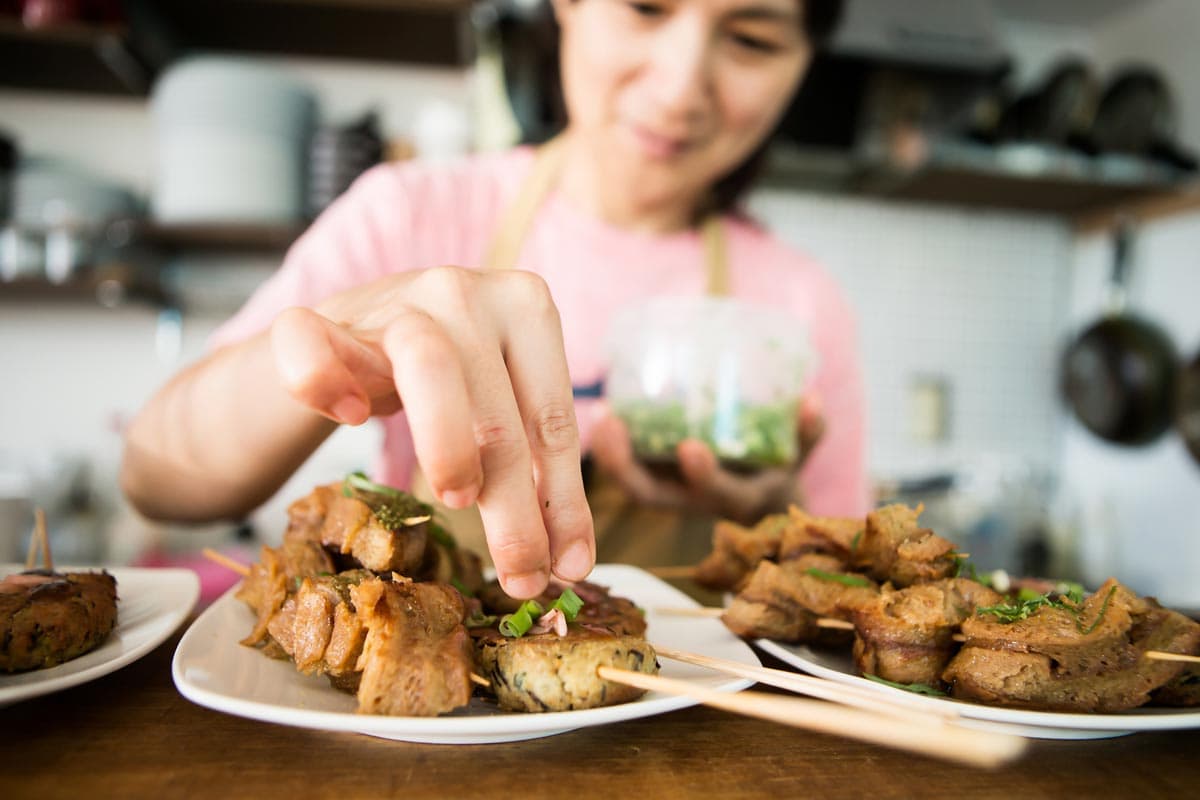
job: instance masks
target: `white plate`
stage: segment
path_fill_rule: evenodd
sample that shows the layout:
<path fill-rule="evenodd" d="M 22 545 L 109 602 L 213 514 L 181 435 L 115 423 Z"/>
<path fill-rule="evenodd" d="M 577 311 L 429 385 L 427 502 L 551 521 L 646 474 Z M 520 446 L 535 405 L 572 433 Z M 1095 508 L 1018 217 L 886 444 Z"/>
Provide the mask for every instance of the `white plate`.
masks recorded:
<path fill-rule="evenodd" d="M 154 649 L 171 635 L 193 609 L 201 589 L 197 575 L 189 569 L 105 568 L 117 579 L 118 617 L 116 626 L 104 642 L 93 651 L 54 667 L 15 674 L 0 674 L 0 706 L 78 685 L 110 673 L 134 661 Z M 0 578 L 25 569 L 20 564 L 0 564 Z M 63 567 L 69 571 L 95 569 L 86 567 Z"/>
<path fill-rule="evenodd" d="M 1113 737 L 1136 732 L 1200 728 L 1200 711 L 1193 709 L 1146 708 L 1112 714 L 1070 713 L 1033 711 L 984 705 L 944 698 L 919 695 L 877 683 L 859 676 L 855 670 L 850 652 L 811 648 L 806 645 L 790 645 L 760 638 L 756 643 L 759 647 L 783 661 L 805 672 L 840 683 L 864 687 L 884 694 L 901 695 L 912 702 L 942 709 L 951 704 L 960 716 L 962 725 L 1044 739 L 1088 739 Z"/>
<path fill-rule="evenodd" d="M 270 659 L 253 649 L 237 644 L 253 627 L 255 616 L 231 591 L 221 597 L 193 623 L 180 642 L 173 661 L 173 679 L 182 694 L 195 703 L 228 713 L 274 723 L 326 730 L 357 732 L 394 740 L 446 744 L 494 743 L 543 737 L 580 728 L 659 714 L 696 704 L 694 700 L 651 692 L 627 704 L 582 710 L 544 713 L 503 712 L 480 700 L 451 714 L 433 718 L 361 715 L 355 713 L 356 698 L 331 688 L 324 677 L 303 675 L 288 661 Z M 588 580 L 610 587 L 614 594 L 630 598 L 647 612 L 649 642 L 752 665 L 760 664 L 752 650 L 716 620 L 655 614 L 655 608 L 698 607 L 697 603 L 676 589 L 640 569 L 622 565 L 598 565 Z M 706 669 L 660 658 L 662 676 L 685 680 L 702 687 L 732 692 L 748 687 L 753 681 L 729 678 Z"/>

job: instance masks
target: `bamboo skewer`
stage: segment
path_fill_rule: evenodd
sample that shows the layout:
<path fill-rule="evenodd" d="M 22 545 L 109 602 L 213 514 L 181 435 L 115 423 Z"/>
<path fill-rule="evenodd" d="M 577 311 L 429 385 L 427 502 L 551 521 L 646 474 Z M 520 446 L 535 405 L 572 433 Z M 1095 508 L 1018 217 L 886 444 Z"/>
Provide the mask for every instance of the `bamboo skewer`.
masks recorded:
<path fill-rule="evenodd" d="M 719 618 L 725 613 L 725 609 L 712 607 L 660 607 L 655 609 L 656 613 L 675 616 L 687 616 L 713 618 Z M 854 630 L 854 625 L 849 621 L 826 617 L 821 617 L 816 620 L 817 627 L 832 629 Z"/>
<path fill-rule="evenodd" d="M 249 567 L 228 557 L 221 553 L 211 548 L 205 548 L 202 550 L 202 554 L 210 560 L 244 577 L 249 577 L 251 571 Z"/>
<path fill-rule="evenodd" d="M 44 510 L 40 507 L 35 509 L 35 522 L 34 529 L 31 534 L 26 556 L 25 571 L 34 570 L 37 560 L 38 550 L 41 550 L 43 568 L 48 571 L 53 571 L 53 560 L 51 552 L 45 514 Z"/>
<path fill-rule="evenodd" d="M 1172 661 L 1200 664 L 1200 656 L 1174 653 L 1162 651 L 1148 650 L 1143 653 L 1143 656 L 1151 660 Z"/>
<path fill-rule="evenodd" d="M 887 715 L 810 700 L 748 691 L 732 693 L 718 691 L 684 681 L 604 666 L 596 671 L 601 678 L 647 690 L 691 698 L 701 703 L 731 712 L 801 728 L 841 736 L 979 767 L 993 768 L 1018 758 L 1028 743 L 1022 737 L 956 727 L 913 724 Z"/>
<path fill-rule="evenodd" d="M 694 577 L 696 573 L 696 567 L 689 565 L 677 565 L 673 566 L 647 567 L 646 571 L 655 576 L 661 578 L 669 579 L 678 578 L 689 579 Z"/>
<path fill-rule="evenodd" d="M 915 723 L 943 725 L 962 718 L 954 706 L 928 703 L 924 698 L 885 695 L 876 690 L 857 687 L 787 671 L 741 663 L 683 651 L 655 644 L 655 652 L 663 657 L 705 667 L 740 677 L 748 678 L 764 684 L 829 701 L 880 713 L 894 714 Z"/>

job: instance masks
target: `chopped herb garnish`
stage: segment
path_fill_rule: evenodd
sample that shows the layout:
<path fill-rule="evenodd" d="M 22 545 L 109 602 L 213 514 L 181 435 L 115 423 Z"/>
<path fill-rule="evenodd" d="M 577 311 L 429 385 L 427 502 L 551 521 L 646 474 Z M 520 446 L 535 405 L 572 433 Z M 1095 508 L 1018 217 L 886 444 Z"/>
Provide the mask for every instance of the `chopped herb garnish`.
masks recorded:
<path fill-rule="evenodd" d="M 979 574 L 974 564 L 964 557 L 954 554 L 953 556 L 955 563 L 955 577 L 963 577 L 989 587 L 993 586 L 993 579 L 991 575 L 987 574 Z"/>
<path fill-rule="evenodd" d="M 1102 620 L 1110 604 L 1112 598 L 1118 586 L 1114 585 L 1110 589 L 1103 602 L 1096 618 L 1088 628 L 1079 630 L 1085 636 L 1093 632 Z M 1080 624 L 1077 620 L 1077 626 Z"/>
<path fill-rule="evenodd" d="M 486 615 L 476 609 L 472 614 L 465 619 L 463 623 L 466 628 L 488 627 L 495 623 L 497 618 L 495 615 Z"/>
<path fill-rule="evenodd" d="M 525 600 L 515 612 L 504 615 L 499 621 L 499 632 L 506 637 L 513 638 L 518 638 L 522 636 L 533 626 L 534 620 L 545 612 L 542 606 L 535 600 Z"/>
<path fill-rule="evenodd" d="M 854 535 L 851 540 L 850 545 L 850 550 L 852 554 L 856 551 L 864 532 L 861 528 Z"/>
<path fill-rule="evenodd" d="M 1113 586 L 1106 596 L 1095 620 L 1085 628 L 1080 616 L 1084 593 L 1082 586 L 1074 583 L 1064 582 L 1055 587 L 1055 591 L 1039 594 L 1026 587 L 1020 588 L 1015 602 L 977 608 L 976 613 L 980 615 L 990 614 L 997 617 L 1002 624 L 1008 624 L 1029 618 L 1039 609 L 1043 607 L 1055 608 L 1069 613 L 1076 617 L 1076 629 L 1082 635 L 1086 636 L 1093 632 L 1103 619 L 1117 587 Z"/>
<path fill-rule="evenodd" d="M 871 582 L 862 576 L 846 574 L 826 572 L 817 568 L 810 568 L 805 571 L 810 576 L 826 581 L 834 581 L 850 587 L 871 587 Z"/>
<path fill-rule="evenodd" d="M 550 607 L 551 610 L 556 609 L 562 611 L 568 622 L 574 621 L 577 616 L 579 611 L 584 604 L 581 598 L 570 588 L 564 588 L 559 596 Z"/>
<path fill-rule="evenodd" d="M 885 685 L 894 688 L 918 694 L 933 696 L 946 696 L 945 692 L 937 688 L 927 684 L 921 683 L 902 684 L 884 679 L 876 675 L 864 673 L 864 677 L 871 681 Z"/>
<path fill-rule="evenodd" d="M 452 576 L 448 582 L 461 594 L 465 597 L 474 597 L 475 593 L 458 579 Z"/>
<path fill-rule="evenodd" d="M 348 474 L 342 485 L 343 496 L 356 497 L 368 505 L 380 524 L 394 532 L 431 519 L 432 509 L 411 495 L 400 490 L 369 480 L 363 472 L 359 471 Z"/>
<path fill-rule="evenodd" d="M 537 619 L 550 610 L 560 610 L 569 623 L 574 620 L 584 603 L 570 588 L 564 588 L 559 597 L 546 610 L 536 600 L 525 600 L 515 612 L 500 617 L 499 632 L 508 638 L 519 638 L 529 631 Z"/>
<path fill-rule="evenodd" d="M 1020 595 L 1027 590 L 1022 589 L 1015 602 L 998 604 L 990 606 L 981 606 L 976 609 L 976 613 L 981 616 L 990 615 L 997 617 L 1001 623 L 1008 624 L 1027 619 L 1040 608 L 1045 606 L 1061 608 L 1065 610 L 1074 611 L 1062 603 L 1051 599 L 1048 594 L 1036 594 L 1032 597 L 1024 598 Z"/>

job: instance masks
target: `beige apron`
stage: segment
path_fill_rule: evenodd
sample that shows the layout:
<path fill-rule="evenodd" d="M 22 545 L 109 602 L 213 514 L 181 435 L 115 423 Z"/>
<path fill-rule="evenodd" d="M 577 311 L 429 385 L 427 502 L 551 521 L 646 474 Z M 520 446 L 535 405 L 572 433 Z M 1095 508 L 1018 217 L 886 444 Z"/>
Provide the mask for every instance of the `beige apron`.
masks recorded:
<path fill-rule="evenodd" d="M 595 523 L 598 563 L 628 563 L 646 566 L 695 563 L 711 550 L 711 517 L 677 510 L 651 508 L 632 502 L 620 487 L 598 470 L 594 470 L 588 485 L 588 499 Z M 510 269 L 515 267 L 526 238 L 540 208 L 556 184 L 565 154 L 565 139 L 561 136 L 541 146 L 536 154 L 534 164 L 513 201 L 504 211 L 482 266 L 488 269 Z M 413 481 L 413 492 L 427 502 L 432 502 L 458 540 L 490 561 L 477 507 L 452 511 L 432 500 L 432 493 L 418 468 Z M 724 233 L 718 214 L 706 216 L 702 226 L 708 294 L 718 296 L 728 295 L 728 270 Z"/>

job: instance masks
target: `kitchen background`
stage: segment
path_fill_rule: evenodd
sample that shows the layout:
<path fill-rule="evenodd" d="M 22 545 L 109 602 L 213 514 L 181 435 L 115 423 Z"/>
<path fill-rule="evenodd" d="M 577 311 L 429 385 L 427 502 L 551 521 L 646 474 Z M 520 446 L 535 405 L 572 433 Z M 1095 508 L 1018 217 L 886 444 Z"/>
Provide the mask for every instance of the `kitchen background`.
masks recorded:
<path fill-rule="evenodd" d="M 779 144 L 776 168 L 750 202 L 758 219 L 826 264 L 845 287 L 859 314 L 870 412 L 870 464 L 881 496 L 926 501 L 928 523 L 964 543 L 981 563 L 1043 570 L 1096 582 L 1113 573 L 1170 603 L 1200 608 L 1200 469 L 1174 429 L 1140 448 L 1108 444 L 1077 423 L 1059 392 L 1059 362 L 1070 337 L 1105 311 L 1113 247 L 1104 212 L 1119 208 L 1146 215 L 1133 236 L 1130 306 L 1166 330 L 1184 360 L 1200 351 L 1199 211 L 1155 215 L 1190 178 L 1189 156 L 1200 151 L 1200 5 L 1189 0 L 906 2 L 850 1 L 851 31 L 838 41 L 856 66 L 853 82 L 841 72 L 843 134 L 794 124 Z M 32 501 L 49 508 L 56 551 L 64 561 L 152 559 L 234 539 L 229 524 L 185 532 L 140 520 L 120 499 L 116 484 L 121 426 L 168 375 L 203 352 L 207 335 L 278 262 L 290 225 L 209 226 L 197 237 L 192 226 L 111 227 L 101 237 L 103 258 L 80 257 L 92 244 L 63 233 L 80 230 L 80 219 L 20 220 L 23 199 L 54 175 L 86 173 L 101 196 L 150 203 L 152 216 L 197 221 L 166 201 L 181 170 L 163 80 L 113 43 L 145 21 L 143 3 L 0 3 L 0 119 L 21 157 L 5 176 L 17 187 L 0 247 L 0 561 L 22 556 Z M 539 90 L 527 69 L 530 43 L 513 21 L 530 17 L 530 2 L 483 6 L 449 0 L 437 9 L 403 0 L 329 11 L 336 4 L 237 1 L 208 4 L 215 23 L 187 17 L 186 4 L 160 3 L 194 45 L 241 51 L 237 57 L 307 88 L 324 142 L 374 142 L 386 157 L 442 158 L 503 144 L 538 127 L 525 102 Z M 995 112 L 1038 90 L 1065 106 L 1136 62 L 1155 68 L 1172 91 L 1170 141 L 1132 155 L 1080 156 L 1074 117 L 1026 115 L 1023 130 Z M 341 430 L 250 523 L 265 540 L 282 534 L 285 504 L 319 482 L 369 464 L 376 432 L 369 426 Z M 889 5 L 935 34 L 942 25 L 975 37 L 967 55 L 930 44 L 937 69 L 916 79 L 893 67 L 912 53 L 871 51 L 869 14 Z M 393 21 L 372 36 L 344 19 L 370 11 Z M 341 28 L 317 21 L 335 44 L 301 32 L 322 7 Z M 45 54 L 58 44 L 92 59 L 72 77 L 66 56 Z M 1082 60 L 1090 83 L 1061 68 L 1067 56 Z M 275 30 L 293 13 L 294 44 Z M 503 102 L 506 65 L 514 103 Z M 63 19 L 90 9 L 100 20 Z M 1144 104 L 1134 122 L 1156 113 Z"/>

